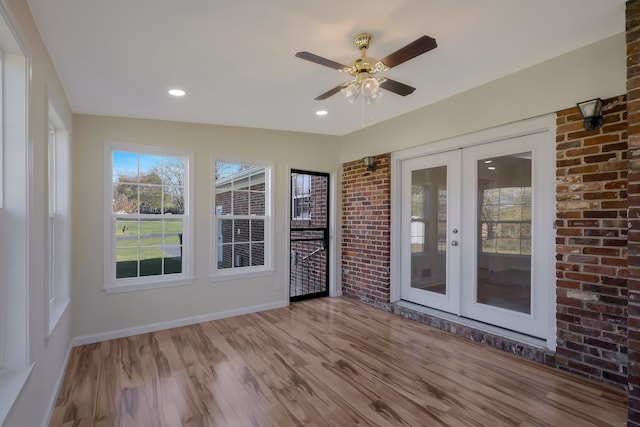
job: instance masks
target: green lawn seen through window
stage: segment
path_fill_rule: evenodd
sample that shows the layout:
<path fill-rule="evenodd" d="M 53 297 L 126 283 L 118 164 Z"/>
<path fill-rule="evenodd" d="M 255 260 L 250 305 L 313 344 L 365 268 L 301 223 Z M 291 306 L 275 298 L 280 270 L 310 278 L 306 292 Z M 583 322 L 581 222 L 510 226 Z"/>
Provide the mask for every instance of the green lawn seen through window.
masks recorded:
<path fill-rule="evenodd" d="M 181 239 L 183 228 L 182 219 L 154 220 L 124 220 L 118 219 L 116 226 L 116 279 L 178 273 L 182 273 L 182 250 Z"/>

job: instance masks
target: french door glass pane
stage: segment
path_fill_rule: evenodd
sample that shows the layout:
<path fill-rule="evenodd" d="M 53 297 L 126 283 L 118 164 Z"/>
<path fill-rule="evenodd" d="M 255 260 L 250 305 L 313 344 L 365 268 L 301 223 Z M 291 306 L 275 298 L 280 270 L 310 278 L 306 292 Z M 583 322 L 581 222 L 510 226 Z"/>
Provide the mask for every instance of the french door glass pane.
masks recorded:
<path fill-rule="evenodd" d="M 531 152 L 478 160 L 478 207 L 478 229 L 477 287 L 476 302 L 527 314 L 531 313 L 531 227 L 532 169 Z"/>
<path fill-rule="evenodd" d="M 412 171 L 411 194 L 411 220 L 410 231 L 411 253 L 411 287 L 446 295 L 447 290 L 446 277 L 446 258 L 447 202 L 447 166 L 442 166 Z"/>

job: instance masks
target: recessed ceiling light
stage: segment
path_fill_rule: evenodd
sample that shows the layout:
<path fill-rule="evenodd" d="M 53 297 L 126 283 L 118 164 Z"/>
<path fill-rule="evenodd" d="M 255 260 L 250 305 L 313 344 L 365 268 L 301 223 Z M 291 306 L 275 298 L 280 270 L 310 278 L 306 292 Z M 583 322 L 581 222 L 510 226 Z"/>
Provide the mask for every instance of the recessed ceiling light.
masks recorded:
<path fill-rule="evenodd" d="M 316 115 L 320 116 L 324 116 L 328 114 L 328 111 L 324 110 L 318 110 L 316 113 Z"/>
<path fill-rule="evenodd" d="M 180 89 L 172 89 L 168 91 L 169 94 L 173 96 L 180 97 L 185 95 L 185 91 Z"/>

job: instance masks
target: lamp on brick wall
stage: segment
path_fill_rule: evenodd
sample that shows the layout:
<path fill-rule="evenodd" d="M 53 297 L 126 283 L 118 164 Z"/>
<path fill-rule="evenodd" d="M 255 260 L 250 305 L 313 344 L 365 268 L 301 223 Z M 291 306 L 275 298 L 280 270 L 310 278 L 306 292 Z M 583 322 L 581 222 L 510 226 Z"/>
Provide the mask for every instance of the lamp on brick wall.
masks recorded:
<path fill-rule="evenodd" d="M 371 172 L 375 172 L 377 169 L 376 160 L 375 162 L 375 157 L 371 156 L 368 156 L 363 158 L 364 163 L 367 168 L 367 171 Z"/>
<path fill-rule="evenodd" d="M 584 121 L 583 120 L 584 129 L 590 131 L 599 129 L 604 123 L 604 118 L 601 114 L 602 105 L 602 101 L 599 97 L 591 100 L 582 102 L 577 104 L 581 115 Z"/>

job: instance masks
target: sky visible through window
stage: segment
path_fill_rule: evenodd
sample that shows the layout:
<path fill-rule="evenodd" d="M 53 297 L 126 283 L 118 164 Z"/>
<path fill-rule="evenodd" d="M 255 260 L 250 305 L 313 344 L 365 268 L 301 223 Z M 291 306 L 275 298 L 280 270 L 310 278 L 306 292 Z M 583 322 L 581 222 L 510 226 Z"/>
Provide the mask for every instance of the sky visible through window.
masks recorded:
<path fill-rule="evenodd" d="M 145 171 L 149 171 L 155 167 L 160 167 L 162 164 L 162 155 L 139 154 L 134 152 L 129 152 L 113 151 L 113 180 L 116 181 L 118 177 L 123 175 L 132 176 L 138 175 L 138 172 L 145 173 Z"/>

